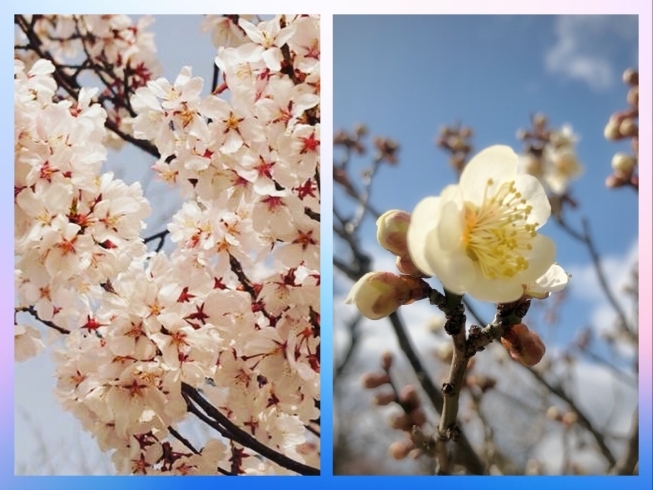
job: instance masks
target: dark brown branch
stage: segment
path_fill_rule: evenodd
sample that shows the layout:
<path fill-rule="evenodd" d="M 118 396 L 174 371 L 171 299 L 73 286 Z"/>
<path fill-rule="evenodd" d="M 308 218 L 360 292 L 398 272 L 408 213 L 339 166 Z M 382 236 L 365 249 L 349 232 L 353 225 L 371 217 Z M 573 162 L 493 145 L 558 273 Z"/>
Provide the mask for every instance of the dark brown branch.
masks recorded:
<path fill-rule="evenodd" d="M 168 429 L 171 435 L 181 442 L 184 446 L 190 450 L 195 454 L 200 454 L 193 446 L 190 442 L 171 426 L 169 426 Z"/>
<path fill-rule="evenodd" d="M 158 252 L 163 248 L 165 241 L 166 236 L 169 234 L 169 230 L 166 229 L 145 238 L 144 239 L 144 243 L 146 244 L 150 242 L 151 241 L 158 239 L 159 241 L 155 249 L 156 252 Z"/>
<path fill-rule="evenodd" d="M 48 327 L 57 331 L 62 334 L 69 334 L 70 331 L 61 327 L 60 327 L 53 322 L 47 320 L 41 319 L 36 310 L 32 305 L 28 307 L 15 308 L 15 312 L 25 312 L 31 315 L 37 320 Z"/>
<path fill-rule="evenodd" d="M 186 383 L 182 383 L 182 391 L 193 403 L 197 404 L 208 417 L 214 420 L 217 425 L 227 430 L 231 435 L 230 439 L 235 442 L 256 452 L 262 456 L 283 467 L 290 470 L 303 475 L 320 475 L 319 469 L 295 461 L 263 444 L 247 432 L 241 429 L 231 421 L 210 403 L 194 388 Z"/>
<path fill-rule="evenodd" d="M 339 378 L 344 373 L 346 368 L 354 353 L 360 339 L 360 333 L 358 328 L 362 319 L 362 315 L 359 314 L 349 325 L 350 340 L 349 345 L 341 361 L 336 366 L 334 374 L 334 379 Z"/>
<path fill-rule="evenodd" d="M 310 218 L 315 221 L 320 222 L 320 213 L 314 211 L 307 207 L 305 207 L 304 210 L 304 214 Z"/>

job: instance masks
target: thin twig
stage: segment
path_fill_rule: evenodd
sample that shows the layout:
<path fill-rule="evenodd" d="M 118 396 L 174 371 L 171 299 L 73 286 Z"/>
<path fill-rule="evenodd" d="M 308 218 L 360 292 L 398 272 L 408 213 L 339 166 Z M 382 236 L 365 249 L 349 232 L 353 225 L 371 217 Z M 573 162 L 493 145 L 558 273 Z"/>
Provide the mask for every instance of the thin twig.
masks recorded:
<path fill-rule="evenodd" d="M 597 277 L 606 297 L 615 311 L 621 323 L 623 329 L 629 333 L 636 341 L 636 334 L 634 334 L 626 315 L 623 309 L 614 296 L 606 278 L 601 263 L 601 259 L 592 239 L 589 230 L 589 224 L 586 218 L 582 219 L 583 233 L 579 232 L 571 227 L 559 214 L 556 218 L 557 223 L 572 237 L 585 245 L 590 255 Z"/>
<path fill-rule="evenodd" d="M 408 360 L 422 388 L 427 395 L 431 403 L 437 412 L 441 414 L 444 401 L 442 394 L 436 387 L 426 371 L 405 330 L 403 323 L 396 312 L 388 316 L 402 351 Z M 456 454 L 454 452 L 454 460 L 464 466 L 473 474 L 482 475 L 484 471 L 484 465 L 475 451 L 464 433 L 462 433 L 458 442 Z"/>
<path fill-rule="evenodd" d="M 627 444 L 625 451 L 610 472 L 610 474 L 621 475 L 631 475 L 635 473 L 639 457 L 639 407 L 637 406 L 634 412 Z"/>
<path fill-rule="evenodd" d="M 592 424 L 584 413 L 560 386 L 554 386 L 545 379 L 539 372 L 532 368 L 525 368 L 537 381 L 545 387 L 552 393 L 565 402 L 578 416 L 578 423 L 587 429 L 594 438 L 602 454 L 611 467 L 616 463 L 616 459 L 606 444 L 604 436 L 599 431 L 594 428 Z"/>

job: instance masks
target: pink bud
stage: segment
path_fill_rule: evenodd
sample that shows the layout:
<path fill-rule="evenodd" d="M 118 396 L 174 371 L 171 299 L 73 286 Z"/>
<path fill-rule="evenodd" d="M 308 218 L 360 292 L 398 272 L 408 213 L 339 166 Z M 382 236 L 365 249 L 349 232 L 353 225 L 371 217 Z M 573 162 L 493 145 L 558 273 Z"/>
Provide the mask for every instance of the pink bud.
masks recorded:
<path fill-rule="evenodd" d="M 363 374 L 361 378 L 361 382 L 364 387 L 368 389 L 372 389 L 377 388 L 391 381 L 387 373 L 377 373 L 369 372 Z"/>
<path fill-rule="evenodd" d="M 398 256 L 408 256 L 407 240 L 406 240 L 408 227 L 410 223 L 410 214 L 404 211 L 398 210 L 391 210 L 386 212 L 377 219 L 377 239 L 380 245 L 387 250 Z"/>
<path fill-rule="evenodd" d="M 384 351 L 382 354 L 381 360 L 381 364 L 384 370 L 386 370 L 386 371 L 390 369 L 393 363 L 393 356 L 392 352 L 388 351 Z"/>
<path fill-rule="evenodd" d="M 509 352 L 512 358 L 526 366 L 533 366 L 540 362 L 544 355 L 545 351 L 545 345 L 537 333 L 530 331 L 525 324 L 521 323 L 513 326 L 505 332 L 501 339 L 502 344 Z"/>
<path fill-rule="evenodd" d="M 416 387 L 413 385 L 406 385 L 401 389 L 400 396 L 400 400 L 408 406 L 412 408 L 419 408 L 420 404 L 418 393 Z"/>
<path fill-rule="evenodd" d="M 404 257 L 397 256 L 396 261 L 396 266 L 399 272 L 403 274 L 409 275 L 415 277 L 424 277 L 424 274 L 420 271 L 409 256 L 402 256 Z"/>
<path fill-rule="evenodd" d="M 398 430 L 410 431 L 413 425 L 414 425 L 411 417 L 407 414 L 402 412 L 403 413 L 398 413 L 392 414 L 389 418 L 388 422 L 391 428 Z"/>
<path fill-rule="evenodd" d="M 382 393 L 374 394 L 373 403 L 378 406 L 385 406 L 395 401 L 396 397 L 394 392 L 386 392 Z"/>
<path fill-rule="evenodd" d="M 402 441 L 394 441 L 389 447 L 389 454 L 396 460 L 401 460 L 406 458 L 411 450 L 416 446 L 410 441 Z"/>

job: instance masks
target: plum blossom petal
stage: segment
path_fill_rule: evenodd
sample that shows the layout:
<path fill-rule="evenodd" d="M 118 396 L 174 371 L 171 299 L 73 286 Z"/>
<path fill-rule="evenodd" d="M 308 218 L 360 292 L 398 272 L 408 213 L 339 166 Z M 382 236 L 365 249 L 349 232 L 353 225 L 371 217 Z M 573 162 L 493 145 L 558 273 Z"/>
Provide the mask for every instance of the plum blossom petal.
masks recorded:
<path fill-rule="evenodd" d="M 447 290 L 457 294 L 467 293 L 483 301 L 504 302 L 517 300 L 523 294 L 523 285 L 533 282 L 547 271 L 555 259 L 555 246 L 554 241 L 536 232 L 550 216 L 550 206 L 542 185 L 533 176 L 517 175 L 517 155 L 507 146 L 493 146 L 481 152 L 473 158 L 462 173 L 459 184 L 446 187 L 439 197 L 429 197 L 420 202 L 413 211 L 407 237 L 410 256 L 414 263 L 424 274 L 437 276 Z"/>

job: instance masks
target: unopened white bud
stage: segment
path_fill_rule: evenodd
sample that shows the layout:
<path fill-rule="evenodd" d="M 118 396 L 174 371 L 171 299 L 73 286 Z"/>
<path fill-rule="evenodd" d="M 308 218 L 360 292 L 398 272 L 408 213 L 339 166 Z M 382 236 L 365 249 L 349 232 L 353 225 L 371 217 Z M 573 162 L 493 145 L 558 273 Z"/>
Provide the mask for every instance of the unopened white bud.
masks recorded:
<path fill-rule="evenodd" d="M 408 251 L 406 238 L 408 227 L 410 223 L 410 214 L 404 211 L 398 210 L 391 210 L 382 214 L 377 220 L 377 240 L 382 247 L 396 255 L 402 257 L 408 255 Z"/>
<path fill-rule="evenodd" d="M 616 174 L 620 177 L 625 178 L 629 178 L 632 174 L 633 171 L 636 164 L 635 159 L 631 156 L 627 154 L 623 153 L 617 153 L 613 156 L 611 164 L 612 168 Z"/>

